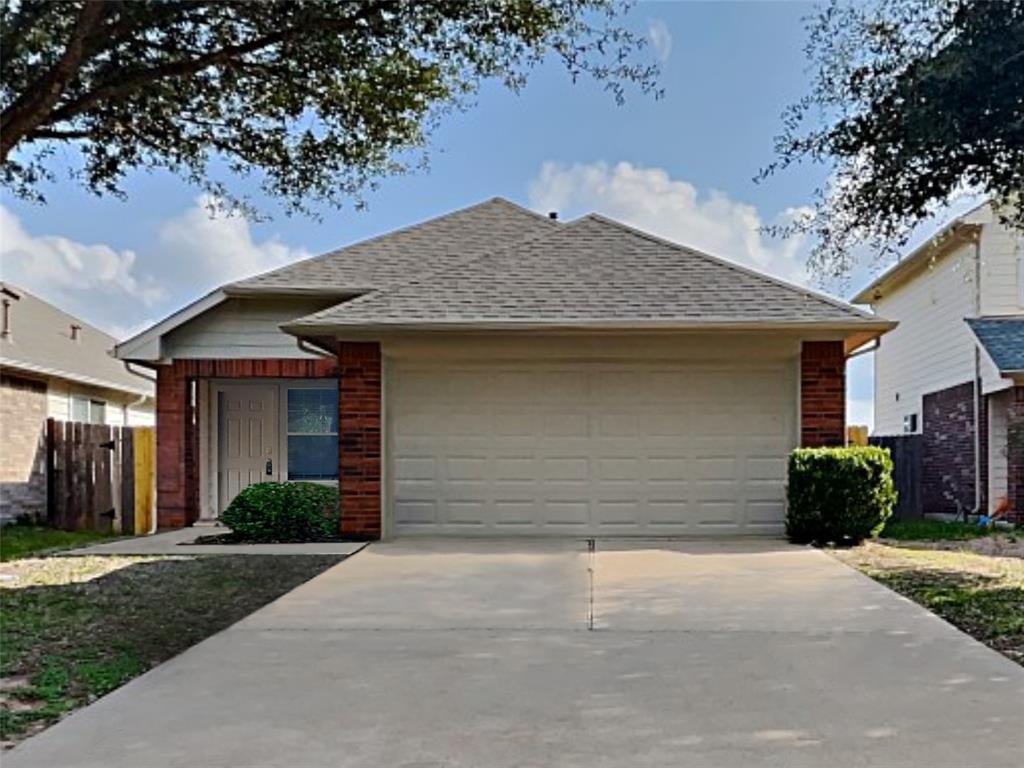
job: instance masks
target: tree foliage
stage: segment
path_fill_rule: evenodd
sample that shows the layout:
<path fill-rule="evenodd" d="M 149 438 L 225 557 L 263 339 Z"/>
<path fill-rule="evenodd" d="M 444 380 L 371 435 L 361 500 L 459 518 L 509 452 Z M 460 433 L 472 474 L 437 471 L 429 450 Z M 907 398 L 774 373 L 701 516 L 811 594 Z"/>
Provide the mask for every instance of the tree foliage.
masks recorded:
<path fill-rule="evenodd" d="M 482 81 L 493 78 L 513 89 L 521 88 L 530 69 L 547 56 L 559 60 L 574 78 L 586 74 L 604 85 L 620 103 L 629 84 L 647 92 L 656 91 L 657 68 L 637 55 L 645 40 L 619 23 L 626 6 L 619 0 L 270 0 L 255 3 L 233 0 L 3 0 L 0 10 L 0 156 L 5 184 L 20 197 L 42 200 L 42 182 L 53 179 L 66 154 L 54 155 L 61 146 L 75 145 L 83 161 L 72 172 L 88 190 L 98 194 L 120 194 L 123 178 L 134 169 L 166 169 L 235 204 L 245 204 L 244 196 L 232 195 L 212 163 L 219 158 L 233 174 L 257 176 L 264 192 L 282 199 L 288 210 L 310 211 L 313 204 L 355 201 L 380 176 L 407 171 L 425 160 L 425 140 L 443 113 L 466 107 Z"/>
<path fill-rule="evenodd" d="M 776 138 L 777 161 L 762 172 L 762 178 L 801 160 L 832 163 L 833 171 L 826 188 L 818 190 L 814 213 L 776 233 L 809 232 L 816 242 L 810 260 L 811 271 L 824 280 L 848 276 L 865 244 L 881 259 L 901 250 L 915 226 L 960 195 L 984 194 L 995 200 L 1005 223 L 1024 229 L 1024 201 L 1019 194 L 1024 184 L 1024 0 L 874 0 L 870 3 L 833 0 L 807 19 L 809 38 L 806 50 L 814 72 L 811 92 L 783 115 L 783 132 Z"/>

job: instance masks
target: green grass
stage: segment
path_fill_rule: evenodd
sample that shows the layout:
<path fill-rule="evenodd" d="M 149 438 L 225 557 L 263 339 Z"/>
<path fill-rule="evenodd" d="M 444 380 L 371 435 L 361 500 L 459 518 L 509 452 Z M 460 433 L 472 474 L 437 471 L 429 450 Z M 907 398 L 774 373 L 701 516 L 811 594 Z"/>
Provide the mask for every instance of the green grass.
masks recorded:
<path fill-rule="evenodd" d="M 0 562 L 8 561 L 32 556 L 51 551 L 74 548 L 112 538 L 112 534 L 93 531 L 76 531 L 72 532 L 36 526 L 20 525 L 10 525 L 0 528 Z"/>
<path fill-rule="evenodd" d="M 946 522 L 934 520 L 905 520 L 888 522 L 880 535 L 881 538 L 903 541 L 929 541 L 952 540 L 961 541 L 991 535 L 992 530 L 978 525 L 960 522 Z"/>
<path fill-rule="evenodd" d="M 982 642 L 1024 666 L 1024 559 L 986 556 L 969 552 L 903 548 L 868 542 L 857 548 L 833 551 L 833 556 L 857 568 L 884 585 L 922 605 Z"/>
<path fill-rule="evenodd" d="M 232 555 L 204 557 L 63 557 L 9 562 L 0 566 L 6 580 L 0 581 L 0 674 L 6 683 L 0 691 L 0 737 L 9 744 L 21 740 L 233 623 L 343 559 L 335 556 L 268 556 Z"/>

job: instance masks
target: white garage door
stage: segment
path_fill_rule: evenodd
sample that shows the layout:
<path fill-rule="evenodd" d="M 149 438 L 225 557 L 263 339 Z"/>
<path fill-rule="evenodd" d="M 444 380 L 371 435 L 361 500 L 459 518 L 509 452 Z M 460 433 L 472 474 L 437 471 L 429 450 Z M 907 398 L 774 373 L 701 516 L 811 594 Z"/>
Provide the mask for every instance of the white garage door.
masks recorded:
<path fill-rule="evenodd" d="M 390 369 L 388 405 L 392 520 L 394 534 L 517 535 L 663 535 L 776 533 L 782 530 L 786 454 L 795 445 L 795 374 L 792 361 L 731 366 L 551 363 L 431 364 L 399 362 Z"/>

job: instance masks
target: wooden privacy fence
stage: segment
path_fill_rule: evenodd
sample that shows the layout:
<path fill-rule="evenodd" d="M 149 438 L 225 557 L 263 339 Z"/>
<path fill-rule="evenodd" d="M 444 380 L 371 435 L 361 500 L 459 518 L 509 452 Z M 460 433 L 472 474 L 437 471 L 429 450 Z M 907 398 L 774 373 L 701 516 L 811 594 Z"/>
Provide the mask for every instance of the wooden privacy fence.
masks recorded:
<path fill-rule="evenodd" d="M 870 444 L 889 449 L 893 462 L 893 479 L 898 496 L 893 516 L 897 520 L 919 519 L 923 517 L 922 490 L 922 473 L 923 437 L 918 434 L 892 436 L 875 436 L 870 438 Z"/>
<path fill-rule="evenodd" d="M 146 534 L 151 530 L 155 512 L 155 435 L 153 427 L 122 427 L 47 420 L 47 508 L 49 525 L 67 530 L 87 529 L 125 534 Z"/>

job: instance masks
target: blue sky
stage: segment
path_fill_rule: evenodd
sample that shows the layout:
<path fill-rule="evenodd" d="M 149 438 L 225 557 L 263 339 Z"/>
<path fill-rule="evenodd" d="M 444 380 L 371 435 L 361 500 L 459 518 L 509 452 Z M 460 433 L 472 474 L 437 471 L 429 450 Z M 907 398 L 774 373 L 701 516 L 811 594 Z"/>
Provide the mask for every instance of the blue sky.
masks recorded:
<path fill-rule="evenodd" d="M 65 181 L 45 188 L 46 206 L 29 205 L 4 194 L 0 214 L 0 255 L 3 277 L 120 336 L 136 331 L 222 283 L 497 195 L 543 210 L 558 209 L 564 219 L 592 209 L 797 282 L 806 280 L 802 265 L 808 243 L 772 241 L 756 229 L 810 203 L 812 191 L 825 179 L 825 168 L 797 168 L 760 185 L 751 179 L 772 157 L 772 143 L 783 108 L 804 93 L 808 85 L 801 18 L 813 7 L 802 3 L 648 3 L 635 6 L 627 22 L 659 42 L 649 52 L 662 58 L 664 98 L 659 101 L 632 91 L 622 107 L 594 83 L 574 83 L 557 65 L 538 67 L 526 89 L 517 96 L 496 85 L 485 85 L 470 112 L 449 116 L 431 141 L 431 167 L 427 173 L 384 180 L 365 211 L 323 211 L 323 222 L 285 217 L 272 200 L 260 204 L 274 219 L 252 225 L 240 219 L 209 220 L 195 189 L 166 174 L 138 174 L 127 180 L 128 201 L 96 198 Z M 850 421 L 864 424 L 870 420 L 871 357 L 850 362 Z M 868 280 L 865 272 L 853 276 L 853 288 Z"/>

